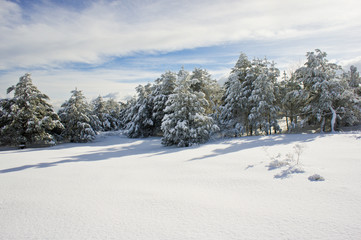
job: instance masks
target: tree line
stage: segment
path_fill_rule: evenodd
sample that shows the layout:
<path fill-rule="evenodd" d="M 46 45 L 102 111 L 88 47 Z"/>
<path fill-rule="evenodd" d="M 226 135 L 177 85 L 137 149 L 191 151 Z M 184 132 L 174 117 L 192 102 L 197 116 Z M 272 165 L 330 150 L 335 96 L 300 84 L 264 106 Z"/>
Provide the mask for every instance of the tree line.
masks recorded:
<path fill-rule="evenodd" d="M 305 64 L 290 74 L 281 73 L 274 63 L 265 58 L 249 60 L 246 54 L 241 54 L 224 85 L 220 86 L 205 69 L 196 68 L 190 73 L 183 68 L 178 72 L 167 71 L 152 83 L 136 87 L 136 96 L 123 103 L 111 99 L 106 101 L 100 96 L 89 103 L 79 89 L 71 90 L 71 97 L 61 105 L 57 114 L 49 103 L 49 97 L 38 90 L 32 83 L 30 73 L 22 76 L 16 86 L 9 87 L 7 93 L 13 92 L 13 98 L 0 99 L 0 144 L 14 145 L 53 144 L 57 142 L 86 142 L 94 140 L 98 131 L 106 131 L 123 130 L 128 137 L 135 138 L 154 136 L 162 136 L 162 144 L 183 147 L 206 142 L 212 135 L 225 136 L 239 136 L 281 133 L 279 120 L 285 119 L 287 132 L 300 131 L 311 128 L 321 131 L 334 131 L 343 126 L 351 126 L 361 122 L 361 79 L 356 67 L 352 66 L 349 71 L 343 71 L 340 65 L 328 62 L 326 53 L 317 49 L 313 52 L 308 52 Z"/>

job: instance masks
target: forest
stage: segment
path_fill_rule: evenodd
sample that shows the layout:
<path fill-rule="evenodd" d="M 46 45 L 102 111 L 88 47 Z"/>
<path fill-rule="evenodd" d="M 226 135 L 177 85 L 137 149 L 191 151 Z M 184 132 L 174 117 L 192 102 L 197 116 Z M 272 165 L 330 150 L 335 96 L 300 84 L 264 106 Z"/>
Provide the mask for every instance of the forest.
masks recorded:
<path fill-rule="evenodd" d="M 44 146 L 67 142 L 88 142 L 94 140 L 98 132 L 122 130 L 130 138 L 142 138 L 152 136 L 161 136 L 163 145 L 183 147 L 204 143 L 213 137 L 234 137 L 299 132 L 311 130 L 322 132 L 334 132 L 342 127 L 359 124 L 361 120 L 361 80 L 357 68 L 352 66 L 347 70 L 327 60 L 327 54 L 317 48 L 314 52 L 308 52 L 303 66 L 290 73 L 280 72 L 275 63 L 266 59 L 249 59 L 246 54 L 241 53 L 224 85 L 220 86 L 205 69 L 195 68 L 191 73 L 182 68 L 177 72 L 167 71 L 152 83 L 136 87 L 136 95 L 126 102 L 118 102 L 113 99 L 105 100 L 100 96 L 89 103 L 81 90 L 72 89 L 70 98 L 63 103 L 59 111 L 55 112 L 48 96 L 39 91 L 33 83 L 29 73 L 22 76 L 17 84 L 8 88 L 7 93 L 13 93 L 13 97 L 0 99 L 0 144 L 25 147 L 32 146 Z M 284 129 L 280 125 L 281 121 L 285 122 Z"/>

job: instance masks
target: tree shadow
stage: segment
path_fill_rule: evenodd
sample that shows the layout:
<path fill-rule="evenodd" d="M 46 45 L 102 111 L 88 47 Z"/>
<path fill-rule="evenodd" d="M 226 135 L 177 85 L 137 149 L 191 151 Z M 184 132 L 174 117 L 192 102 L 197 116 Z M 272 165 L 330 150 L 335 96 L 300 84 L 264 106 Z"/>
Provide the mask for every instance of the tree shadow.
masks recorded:
<path fill-rule="evenodd" d="M 96 139 L 92 141 L 78 143 L 80 142 L 61 142 L 55 145 L 37 144 L 26 146 L 26 148 L 21 149 L 17 146 L 10 146 L 8 145 L 0 146 L 0 152 L 13 151 L 14 151 L 14 153 L 20 152 L 19 153 L 39 151 L 45 151 L 51 149 L 68 149 L 78 147 L 94 147 L 105 146 L 109 145 L 109 142 L 111 142 L 113 138 L 117 138 L 117 141 L 119 141 L 119 143 L 130 143 L 142 140 L 142 138 L 129 138 L 125 135 L 121 133 L 111 135 L 111 131 L 109 134 L 110 135 L 102 134 L 97 135 Z"/>
<path fill-rule="evenodd" d="M 148 154 L 148 157 L 159 155 L 172 153 L 201 147 L 201 145 L 195 145 L 188 148 L 170 147 L 163 147 L 159 137 L 152 137 L 145 139 L 132 139 L 119 137 L 119 142 L 114 143 L 114 140 L 106 138 L 101 140 L 97 143 L 88 143 L 82 144 L 76 143 L 72 143 L 60 145 L 51 148 L 43 149 L 27 149 L 19 151 L 19 153 L 35 151 L 41 151 L 46 150 L 50 151 L 57 150 L 68 149 L 72 147 L 94 147 L 96 150 L 84 154 L 76 155 L 57 161 L 32 164 L 0 170 L 0 174 L 15 172 L 33 168 L 45 168 L 52 167 L 67 163 L 86 162 L 104 161 L 113 158 L 121 158 L 127 156 L 131 156 L 143 154 Z M 220 156 L 227 153 L 238 152 L 248 149 L 265 146 L 273 146 L 281 144 L 289 144 L 293 142 L 309 142 L 325 135 L 323 134 L 303 134 L 276 135 L 261 137 L 260 136 L 246 137 L 239 139 L 226 148 L 222 148 L 214 149 L 211 154 L 206 155 L 199 157 L 193 158 L 187 161 L 203 160 L 210 157 Z M 217 140 L 209 144 L 229 144 L 229 141 L 223 139 L 221 140 Z M 103 149 L 96 149 L 96 147 L 106 146 L 112 144 L 113 146 Z M 230 139 L 228 140 L 232 141 L 235 139 Z"/>
<path fill-rule="evenodd" d="M 161 151 L 155 152 L 151 155 L 149 156 L 158 156 L 168 154 L 175 153 L 180 151 L 184 151 L 198 148 L 202 146 L 202 144 L 194 144 L 194 145 L 186 147 L 170 146 L 163 146 Z"/>
<path fill-rule="evenodd" d="M 283 170 L 278 174 L 274 175 L 274 178 L 278 179 L 282 179 L 289 178 L 292 174 L 296 174 L 305 173 L 305 172 L 302 168 L 295 166 L 289 166 L 288 168 Z"/>
<path fill-rule="evenodd" d="M 220 156 L 224 154 L 232 153 L 259 147 L 269 147 L 279 145 L 284 145 L 293 143 L 300 142 L 304 143 L 313 141 L 318 138 L 326 136 L 324 134 L 279 134 L 281 135 L 258 136 L 251 136 L 243 137 L 239 138 L 237 142 L 231 143 L 230 147 L 214 149 L 211 154 L 206 155 L 199 157 L 193 158 L 187 161 L 203 160 L 207 158 Z M 223 139 L 223 143 L 217 143 L 220 144 L 229 144 L 229 141 L 224 141 Z M 230 139 L 231 142 L 235 139 Z"/>
<path fill-rule="evenodd" d="M 35 164 L 25 165 L 17 167 L 5 169 L 0 170 L 0 174 L 8 173 L 12 172 L 16 172 L 32 168 L 45 168 L 52 167 L 67 163 L 86 162 L 104 161 L 113 158 L 121 158 L 127 156 L 131 156 L 148 153 L 155 153 L 163 150 L 161 148 L 160 139 L 158 138 L 145 139 L 147 140 L 139 139 L 128 139 L 127 144 L 125 145 L 120 144 L 114 147 L 110 147 L 105 149 L 97 150 L 93 151 L 89 153 L 72 156 L 62 160 L 51 162 L 44 162 Z M 54 148 L 49 151 L 62 149 L 68 147 L 62 147 Z M 94 147 L 103 145 L 96 144 Z"/>

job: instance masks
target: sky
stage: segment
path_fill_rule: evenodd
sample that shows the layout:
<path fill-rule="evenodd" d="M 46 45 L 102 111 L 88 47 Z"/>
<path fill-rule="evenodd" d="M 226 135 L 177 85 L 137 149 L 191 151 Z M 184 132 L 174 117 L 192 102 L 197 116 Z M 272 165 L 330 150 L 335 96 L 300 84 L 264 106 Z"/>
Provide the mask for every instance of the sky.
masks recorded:
<path fill-rule="evenodd" d="M 300 1 L 284 0 L 117 0 L 0 0 L 0 97 L 10 97 L 6 93 L 7 88 L 17 83 L 20 77 L 27 73 L 31 73 L 33 82 L 41 91 L 49 96 L 55 108 L 70 97 L 70 91 L 76 88 L 82 91 L 89 100 L 99 96 L 112 97 L 123 101 L 135 94 L 135 86 L 155 81 L 163 73 L 168 70 L 177 72 L 182 66 L 191 72 L 195 67 L 207 69 L 213 77 L 221 82 L 225 79 L 242 51 L 250 58 L 267 58 L 276 62 L 279 70 L 294 70 L 304 64 L 306 53 L 318 49 L 327 52 L 329 61 L 340 64 L 347 70 L 351 64 L 361 69 L 361 1 L 357 0 L 304 0 Z"/>

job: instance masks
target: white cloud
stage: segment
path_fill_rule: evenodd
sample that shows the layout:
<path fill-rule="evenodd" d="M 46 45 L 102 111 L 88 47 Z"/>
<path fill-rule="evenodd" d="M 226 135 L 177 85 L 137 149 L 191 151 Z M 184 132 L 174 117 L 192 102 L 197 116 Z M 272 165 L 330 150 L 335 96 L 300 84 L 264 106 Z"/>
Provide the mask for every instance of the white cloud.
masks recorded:
<path fill-rule="evenodd" d="M 149 78 L 154 80 L 159 77 L 161 73 L 146 71 L 140 71 L 99 69 L 101 70 L 82 71 L 72 70 L 36 70 L 31 72 L 31 75 L 33 83 L 40 91 L 49 96 L 53 105 L 57 108 L 66 100 L 71 96 L 70 91 L 76 88 L 83 91 L 84 95 L 90 100 L 100 95 L 102 96 L 115 97 L 119 100 L 123 101 L 132 96 L 135 95 L 135 87 Z M 5 97 L 6 89 L 11 86 L 17 84 L 19 77 L 25 73 L 17 70 L 6 74 L 1 78 L 2 83 L 0 87 L 0 96 Z M 117 91 L 117 95 L 113 93 Z"/>
<path fill-rule="evenodd" d="M 270 60 L 275 60 L 279 69 L 287 69 L 304 63 L 306 52 L 318 48 L 329 53 L 332 59 L 340 59 L 338 63 L 344 66 L 354 64 L 360 68 L 361 49 L 360 45 L 361 37 L 361 21 L 361 0 L 322 0 L 318 1 L 308 0 L 301 1 L 287 0 L 222 0 L 201 0 L 197 1 L 185 0 L 174 1 L 164 0 L 125 0 L 121 1 L 103 0 L 85 1 L 81 8 L 58 6 L 48 0 L 42 0 L 25 8 L 15 2 L 0 0 L 0 71 L 0 97 L 4 97 L 6 88 L 17 83 L 20 76 L 31 69 L 34 84 L 52 99 L 54 105 L 58 106 L 70 96 L 70 91 L 76 87 L 82 90 L 89 99 L 117 92 L 120 100 L 135 94 L 134 88 L 141 82 L 152 81 L 157 78 L 166 70 L 176 71 L 184 64 L 192 64 L 196 67 L 206 67 L 215 79 L 224 79 L 237 59 L 239 52 L 244 51 L 250 58 L 268 56 Z M 197 55 L 198 51 L 184 55 L 176 54 L 157 54 L 180 50 L 217 45 L 226 47 L 232 45 L 232 49 L 218 50 L 214 52 Z M 105 64 L 100 68 L 95 68 L 115 57 L 133 55 L 140 55 L 127 64 L 122 60 L 125 66 L 107 68 Z M 74 63 L 94 64 L 89 71 L 76 70 Z"/>
<path fill-rule="evenodd" d="M 342 65 L 345 70 L 349 70 L 350 66 L 354 65 L 355 66 L 357 67 L 360 72 L 361 68 L 361 56 L 359 56 L 354 58 L 348 59 L 343 59 L 338 61 L 337 64 Z"/>
<path fill-rule="evenodd" d="M 51 4 L 35 5 L 31 12 L 21 8 L 16 3 L 0 0 L 0 49 L 1 57 L 0 70 L 15 67 L 46 66 L 55 66 L 68 62 L 100 63 L 104 61 L 110 56 L 122 56 L 137 52 L 164 52 L 252 39 L 260 40 L 265 39 L 269 40 L 311 37 L 317 38 L 323 34 L 333 35 L 337 33 L 341 34 L 343 30 L 358 29 L 360 25 L 360 17 L 361 2 L 356 0 L 335 1 L 331 0 L 311 1 L 270 1 L 266 0 L 250 1 L 234 1 L 230 0 L 218 1 L 191 1 L 187 0 L 179 1 L 95 1 L 83 9 L 76 11 L 72 8 L 57 7 Z M 358 33 L 348 31 L 348 35 L 354 36 Z"/>

